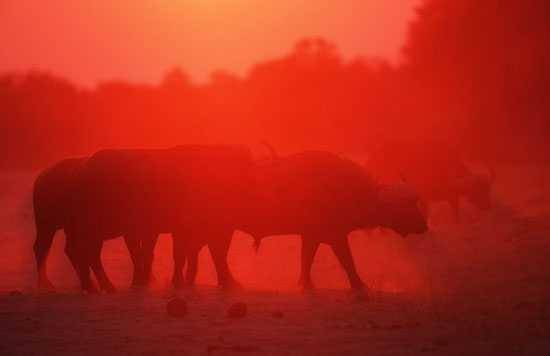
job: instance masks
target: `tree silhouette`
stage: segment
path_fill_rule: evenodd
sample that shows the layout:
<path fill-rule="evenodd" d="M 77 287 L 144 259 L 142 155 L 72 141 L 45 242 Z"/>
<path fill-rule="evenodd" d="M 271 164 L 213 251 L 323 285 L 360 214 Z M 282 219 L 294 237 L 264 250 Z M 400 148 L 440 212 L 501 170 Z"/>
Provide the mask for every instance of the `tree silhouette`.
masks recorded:
<path fill-rule="evenodd" d="M 410 27 L 408 40 L 404 50 L 406 65 L 404 69 L 413 79 L 417 87 L 424 89 L 426 116 L 433 107 L 432 113 L 443 113 L 454 128 L 460 127 L 464 129 L 462 139 L 468 144 L 496 154 L 503 153 L 502 140 L 540 145 L 548 133 L 549 124 L 550 102 L 545 100 L 550 84 L 550 47 L 547 42 L 550 37 L 550 2 L 543 0 L 489 0 L 485 1 L 467 0 L 427 0 L 419 7 L 417 17 Z M 506 152 L 508 157 L 515 152 Z M 532 152 L 541 151 L 533 148 Z"/>
<path fill-rule="evenodd" d="M 282 151 L 310 148 L 324 149 L 360 155 L 386 141 L 415 140 L 422 142 L 444 141 L 473 158 L 486 159 L 545 156 L 550 128 L 550 103 L 547 99 L 550 83 L 550 4 L 545 0 L 486 0 L 426 0 L 420 6 L 415 20 L 411 23 L 401 62 L 397 66 L 376 58 L 343 59 L 335 45 L 321 38 L 307 38 L 300 41 L 284 56 L 257 63 L 243 78 L 224 71 L 215 71 L 206 84 L 193 83 L 184 71 L 176 67 L 168 71 L 160 83 L 147 85 L 115 81 L 105 82 L 90 90 L 79 88 L 65 80 L 46 73 L 7 74 L 0 76 L 0 165 L 4 168 L 39 168 L 65 156 L 88 154 L 101 147 L 161 147 L 192 142 L 258 142 L 265 139 Z"/>

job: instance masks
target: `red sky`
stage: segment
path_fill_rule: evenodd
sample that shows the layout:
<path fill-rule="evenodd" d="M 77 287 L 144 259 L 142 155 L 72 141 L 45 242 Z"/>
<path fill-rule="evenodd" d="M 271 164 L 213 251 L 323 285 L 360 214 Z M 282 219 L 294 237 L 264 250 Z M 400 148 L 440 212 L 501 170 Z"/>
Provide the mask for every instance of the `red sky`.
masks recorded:
<path fill-rule="evenodd" d="M 183 67 L 195 80 L 204 81 L 212 70 L 223 69 L 243 74 L 256 62 L 278 56 L 288 52 L 297 39 L 307 36 L 321 36 L 336 43 L 346 57 L 359 55 L 387 57 L 396 60 L 406 32 L 406 25 L 413 15 L 417 0 L 206 0 L 0 0 L 0 72 L 26 70 L 32 68 L 46 70 L 69 78 L 81 84 L 90 85 L 102 80 L 115 79 L 154 83 L 159 81 L 165 71 L 174 66 Z"/>

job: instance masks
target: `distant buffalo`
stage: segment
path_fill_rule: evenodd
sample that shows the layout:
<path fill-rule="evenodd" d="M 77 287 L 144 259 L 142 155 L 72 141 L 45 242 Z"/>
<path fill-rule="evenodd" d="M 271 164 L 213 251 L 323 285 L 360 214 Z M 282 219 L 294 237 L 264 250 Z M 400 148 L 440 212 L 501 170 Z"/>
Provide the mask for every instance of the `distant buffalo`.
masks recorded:
<path fill-rule="evenodd" d="M 357 273 L 352 257 L 347 237 L 353 230 L 380 227 L 387 227 L 403 235 L 424 233 L 427 229 L 427 223 L 418 206 L 418 195 L 406 185 L 380 186 L 366 174 L 362 167 L 353 162 L 327 152 L 307 151 L 255 165 L 248 175 L 248 188 L 240 200 L 240 210 L 246 213 L 235 228 L 254 235 L 258 245 L 265 236 L 299 234 L 302 240 L 300 283 L 306 288 L 312 287 L 310 271 L 315 254 L 320 244 L 325 243 L 331 247 L 347 274 L 352 288 L 362 288 L 364 285 Z M 196 261 L 197 249 L 189 253 L 193 257 L 191 261 Z"/>
<path fill-rule="evenodd" d="M 465 165 L 461 164 L 457 167 L 461 170 L 457 171 L 457 175 L 447 181 L 441 181 L 431 186 L 423 184 L 423 182 L 419 182 L 415 185 L 415 178 L 413 174 L 407 176 L 409 181 L 415 186 L 422 197 L 425 205 L 425 212 L 428 213 L 429 203 L 436 202 L 448 202 L 453 210 L 454 216 L 457 222 L 461 220 L 460 211 L 460 199 L 465 198 L 477 208 L 483 211 L 489 210 L 492 206 L 492 188 L 494 181 L 494 174 L 491 170 L 487 175 L 475 173 L 469 170 Z"/>
<path fill-rule="evenodd" d="M 417 190 L 421 197 L 423 210 L 428 214 L 429 204 L 436 202 L 447 202 L 451 205 L 456 221 L 460 221 L 460 199 L 464 198 L 481 210 L 489 210 L 492 205 L 491 194 L 495 176 L 494 171 L 489 168 L 486 174 L 476 173 L 465 165 L 457 149 L 436 141 L 397 141 L 379 147 L 371 152 L 366 165 L 368 170 L 380 179 L 388 181 L 405 180 Z"/>

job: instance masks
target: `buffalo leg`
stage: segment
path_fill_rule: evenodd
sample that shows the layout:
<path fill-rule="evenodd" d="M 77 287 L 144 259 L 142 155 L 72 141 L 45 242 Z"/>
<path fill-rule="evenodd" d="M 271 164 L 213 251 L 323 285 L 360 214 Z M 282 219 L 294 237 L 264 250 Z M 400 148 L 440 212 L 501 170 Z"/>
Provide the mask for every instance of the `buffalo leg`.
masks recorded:
<path fill-rule="evenodd" d="M 173 248 L 174 268 L 172 282 L 175 288 L 180 288 L 184 285 L 183 270 L 185 264 L 186 258 L 186 243 L 181 236 L 177 234 L 173 234 Z"/>
<path fill-rule="evenodd" d="M 187 260 L 186 283 L 188 285 L 192 285 L 195 283 L 198 269 L 198 255 L 201 247 L 200 244 L 191 244 L 187 251 Z"/>
<path fill-rule="evenodd" d="M 91 278 L 90 269 L 88 263 L 84 261 L 79 260 L 77 273 L 80 281 L 82 290 L 93 294 L 98 293 L 98 290 Z"/>
<path fill-rule="evenodd" d="M 144 235 L 141 244 L 143 259 L 143 271 L 144 283 L 147 284 L 151 283 L 154 279 L 152 272 L 152 268 L 154 257 L 154 252 L 156 244 L 158 239 L 158 235 L 151 233 L 152 234 Z"/>
<path fill-rule="evenodd" d="M 51 290 L 55 289 L 53 285 L 50 281 L 47 276 L 47 272 L 46 263 L 49 252 L 55 233 L 55 229 L 41 227 L 37 227 L 37 232 L 36 239 L 34 245 L 34 252 L 36 261 L 38 276 L 38 285 L 39 289 Z"/>
<path fill-rule="evenodd" d="M 174 277 L 173 279 L 175 287 L 181 287 L 183 283 L 183 279 L 182 270 L 186 260 L 187 262 L 187 268 L 185 281 L 185 285 L 192 285 L 195 283 L 198 267 L 198 254 L 200 250 L 205 243 L 201 240 L 198 240 L 199 233 L 192 233 L 188 231 L 186 236 L 182 236 L 182 233 L 174 233 Z"/>
<path fill-rule="evenodd" d="M 132 286 L 139 286 L 144 284 L 144 273 L 143 269 L 144 265 L 142 256 L 142 250 L 140 245 L 139 240 L 135 234 L 126 234 L 124 237 L 126 245 L 130 255 L 133 265 L 133 271 Z"/>
<path fill-rule="evenodd" d="M 98 291 L 91 278 L 90 269 L 90 260 L 89 255 L 90 247 L 86 240 L 91 238 L 90 236 L 84 235 L 79 234 L 77 238 L 74 239 L 74 251 L 73 255 L 76 262 L 77 269 L 77 273 L 80 281 L 82 290 L 91 293 L 97 293 Z"/>
<path fill-rule="evenodd" d="M 360 289 L 365 288 L 365 284 L 361 280 L 357 272 L 350 249 L 349 244 L 346 238 L 345 238 L 340 241 L 333 243 L 332 246 L 334 252 L 340 263 L 346 272 L 350 284 L 353 289 Z"/>
<path fill-rule="evenodd" d="M 320 243 L 316 240 L 312 240 L 310 236 L 302 236 L 301 259 L 301 270 L 299 284 L 304 288 L 309 289 L 313 288 L 313 284 L 311 278 L 311 271 L 314 258 Z"/>
<path fill-rule="evenodd" d="M 231 235 L 226 230 L 225 232 L 221 232 L 221 234 L 227 234 L 230 236 L 225 238 L 224 239 L 223 235 L 215 236 L 214 240 L 209 244 L 209 248 L 211 252 L 214 263 L 216 268 L 218 280 L 218 285 L 225 288 L 240 288 L 240 284 L 236 281 L 232 275 L 228 265 L 227 260 L 228 252 L 231 241 Z"/>
<path fill-rule="evenodd" d="M 94 273 L 99 284 L 101 289 L 109 293 L 112 293 L 116 291 L 115 287 L 109 279 L 105 271 L 101 261 L 101 252 L 103 244 L 103 241 L 99 240 L 95 241 L 91 244 L 92 249 L 89 252 L 89 259 L 91 267 Z"/>
<path fill-rule="evenodd" d="M 67 231 L 65 231 L 66 238 L 65 247 L 64 251 L 76 273 L 78 273 L 78 259 L 76 254 L 75 245 L 75 240 L 74 235 Z"/>
<path fill-rule="evenodd" d="M 77 246 L 76 234 L 69 226 L 65 227 L 65 228 L 65 234 L 66 238 L 64 251 L 81 282 L 83 290 L 87 290 L 94 293 L 97 291 L 91 280 L 89 273 L 89 269 L 86 265 L 81 267 L 81 263 L 85 265 L 84 257 L 78 255 Z M 90 287 L 85 288 L 84 285 L 88 285 Z M 89 289 L 93 289 L 90 291 Z"/>

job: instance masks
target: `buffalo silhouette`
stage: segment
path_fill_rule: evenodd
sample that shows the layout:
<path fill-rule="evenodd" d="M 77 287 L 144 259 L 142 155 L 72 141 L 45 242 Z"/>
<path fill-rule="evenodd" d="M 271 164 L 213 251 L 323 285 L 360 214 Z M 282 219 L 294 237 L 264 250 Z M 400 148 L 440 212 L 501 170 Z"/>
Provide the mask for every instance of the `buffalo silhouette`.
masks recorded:
<path fill-rule="evenodd" d="M 452 210 L 455 222 L 461 222 L 460 205 L 461 198 L 465 199 L 481 211 L 486 211 L 492 208 L 492 189 L 494 182 L 494 172 L 490 170 L 485 174 L 474 172 L 470 169 L 461 161 L 457 161 L 447 166 L 448 170 L 444 173 L 439 173 L 436 180 L 431 172 L 429 178 L 425 174 L 412 170 L 402 171 L 402 177 L 416 189 L 421 197 L 421 207 L 427 217 L 429 214 L 429 208 L 432 203 L 445 202 L 449 204 Z"/>
<path fill-rule="evenodd" d="M 71 216 L 75 195 L 78 191 L 76 184 L 76 176 L 85 163 L 86 158 L 72 158 L 63 160 L 41 172 L 35 180 L 33 188 L 33 203 L 36 231 L 36 239 L 34 245 L 34 250 L 38 274 L 38 285 L 40 289 L 50 290 L 54 288 L 47 275 L 46 261 L 56 230 L 65 229 L 66 241 L 65 251 L 72 265 L 76 268 L 77 264 L 76 257 L 74 253 L 74 239 L 70 228 Z"/>
<path fill-rule="evenodd" d="M 66 160 L 42 173 L 35 184 L 35 202 L 36 212 L 59 212 L 62 218 L 37 215 L 37 264 L 39 271 L 39 284 L 49 286 L 45 270 L 44 257 L 49 246 L 46 232 L 63 227 L 68 235 L 66 251 L 79 276 L 83 289 L 92 292 L 97 291 L 90 278 L 90 267 L 94 272 L 102 290 L 114 291 L 114 287 L 104 271 L 100 256 L 103 240 L 124 235 L 134 264 L 134 279 L 149 280 L 155 244 L 158 233 L 172 233 L 174 240 L 174 270 L 173 283 L 177 287 L 194 282 L 197 270 L 197 254 L 202 245 L 209 245 L 218 275 L 218 284 L 227 287 L 238 286 L 227 265 L 227 254 L 233 231 L 239 229 L 254 235 L 258 247 L 263 237 L 282 234 L 300 234 L 302 238 L 302 263 L 301 282 L 304 287 L 312 287 L 310 271 L 315 253 L 321 242 L 331 246 L 347 274 L 353 289 L 365 286 L 356 273 L 346 236 L 353 230 L 380 226 L 391 228 L 403 235 L 427 231 L 426 222 L 417 205 L 419 197 L 405 184 L 382 186 L 371 179 L 361 167 L 353 162 L 327 152 L 308 151 L 284 157 L 274 156 L 272 160 L 255 161 L 247 148 L 240 146 L 185 145 L 169 149 L 149 150 L 101 150 L 88 159 Z M 187 258 L 189 263 L 185 281 L 181 272 Z M 39 230 L 41 222 L 49 223 Z"/>
<path fill-rule="evenodd" d="M 38 288 L 42 290 L 53 290 L 54 287 L 47 275 L 47 257 L 52 244 L 54 235 L 57 230 L 63 229 L 66 236 L 65 252 L 76 271 L 77 267 L 77 259 L 75 247 L 72 211 L 75 207 L 76 198 L 80 191 L 78 185 L 78 176 L 85 165 L 88 157 L 65 159 L 42 171 L 36 179 L 33 188 L 33 202 L 36 231 L 36 239 L 34 245 L 34 250 L 38 274 Z M 125 238 L 126 243 L 130 252 L 131 258 L 134 263 L 133 285 L 140 285 L 145 283 L 142 276 L 144 267 L 140 265 L 142 252 L 138 241 Z M 152 235 L 150 241 L 152 248 L 156 240 L 156 235 Z"/>
<path fill-rule="evenodd" d="M 146 150 L 131 149 L 121 150 L 102 150 L 91 156 L 79 172 L 77 179 L 78 192 L 75 196 L 75 203 L 72 212 L 71 221 L 74 227 L 75 247 L 78 256 L 77 271 L 83 289 L 92 292 L 96 291 L 90 277 L 90 267 L 94 272 L 101 288 L 109 292 L 115 289 L 102 267 L 100 255 L 103 241 L 123 235 L 138 250 L 131 255 L 136 257 L 135 265 L 143 267 L 142 273 L 145 280 L 149 280 L 156 236 L 160 233 L 172 233 L 175 239 L 175 254 L 194 245 L 193 239 L 197 238 L 206 241 L 211 252 L 218 275 L 218 283 L 225 287 L 238 286 L 227 265 L 227 256 L 233 228 L 242 214 L 238 200 L 247 190 L 246 175 L 252 163 L 250 152 L 244 147 L 233 145 L 186 145 L 168 149 Z M 175 283 L 179 282 L 175 274 Z"/>
<path fill-rule="evenodd" d="M 443 142 L 435 140 L 419 141 L 403 141 L 397 140 L 378 147 L 370 152 L 369 159 L 366 164 L 368 170 L 379 179 L 388 181 L 405 180 L 418 192 L 421 198 L 421 206 L 425 214 L 429 215 L 429 207 L 431 203 L 446 202 L 451 206 L 456 221 L 460 222 L 460 199 L 464 198 L 481 211 L 489 210 L 492 206 L 491 193 L 495 178 L 494 169 L 487 168 L 487 174 L 475 172 L 466 165 L 462 159 L 458 149 Z"/>
<path fill-rule="evenodd" d="M 423 200 L 425 213 L 428 214 L 429 204 L 436 202 L 448 202 L 452 209 L 455 221 L 461 222 L 460 207 L 460 199 L 465 198 L 478 209 L 484 211 L 489 210 L 492 206 L 492 189 L 494 182 L 495 173 L 491 170 L 486 174 L 475 173 L 460 162 L 455 172 L 455 175 L 447 180 L 443 180 L 436 182 L 432 185 L 428 185 L 418 180 L 411 174 L 410 182 L 417 182 L 415 186 L 421 195 Z"/>
<path fill-rule="evenodd" d="M 427 223 L 418 206 L 419 196 L 409 187 L 404 184 L 384 186 L 378 184 L 356 163 L 327 152 L 308 151 L 255 164 L 247 174 L 248 188 L 240 198 L 240 210 L 244 213 L 235 228 L 253 235 L 259 248 L 262 237 L 286 234 L 299 234 L 302 240 L 300 283 L 306 288 L 313 287 L 310 274 L 314 256 L 321 242 L 330 245 L 339 261 L 345 270 L 352 288 L 364 288 L 364 284 L 358 276 L 352 257 L 347 239 L 348 234 L 354 230 L 381 227 L 390 228 L 403 235 L 415 233 L 424 233 L 427 229 Z M 196 246 L 175 256 L 176 264 L 182 266 L 184 261 L 176 261 L 187 254 L 192 279 L 196 270 L 196 256 L 200 247 Z"/>

